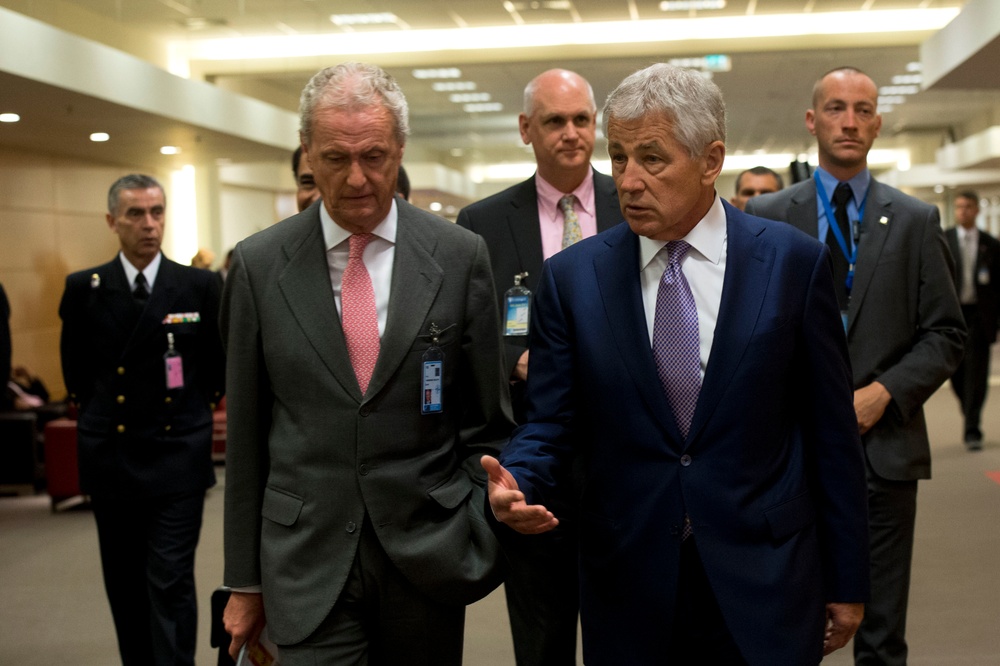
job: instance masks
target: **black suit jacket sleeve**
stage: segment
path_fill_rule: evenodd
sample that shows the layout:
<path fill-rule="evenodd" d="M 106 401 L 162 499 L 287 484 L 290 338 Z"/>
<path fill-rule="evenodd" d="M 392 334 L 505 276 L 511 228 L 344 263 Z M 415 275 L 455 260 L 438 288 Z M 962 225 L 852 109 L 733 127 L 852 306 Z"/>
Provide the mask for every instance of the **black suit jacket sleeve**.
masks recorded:
<path fill-rule="evenodd" d="M 11 374 L 12 354 L 12 350 L 9 323 L 10 311 L 9 303 L 2 285 L 0 285 L 0 379 L 2 379 L 4 385 L 0 391 L 0 396 L 3 395 L 6 389 L 6 383 L 9 379 Z"/>

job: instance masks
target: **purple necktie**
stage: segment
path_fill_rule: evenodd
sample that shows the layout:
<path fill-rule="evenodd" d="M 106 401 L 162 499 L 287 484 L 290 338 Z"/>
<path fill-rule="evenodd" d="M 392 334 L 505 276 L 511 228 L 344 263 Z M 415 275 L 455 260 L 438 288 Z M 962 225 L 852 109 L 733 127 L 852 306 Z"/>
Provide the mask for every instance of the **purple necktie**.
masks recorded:
<path fill-rule="evenodd" d="M 701 387 L 700 364 L 700 345 L 697 308 L 688 283 L 679 264 L 691 246 L 683 241 L 672 241 L 667 243 L 668 265 L 662 276 L 658 289 L 654 320 L 652 349 L 659 377 L 682 437 L 687 438 Z"/>

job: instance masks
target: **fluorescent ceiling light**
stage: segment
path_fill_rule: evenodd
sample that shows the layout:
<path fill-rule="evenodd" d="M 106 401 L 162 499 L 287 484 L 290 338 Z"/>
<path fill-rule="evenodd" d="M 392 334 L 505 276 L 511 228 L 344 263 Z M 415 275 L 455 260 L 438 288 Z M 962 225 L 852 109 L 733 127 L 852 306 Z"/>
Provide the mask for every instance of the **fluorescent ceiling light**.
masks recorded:
<path fill-rule="evenodd" d="M 476 90 L 477 84 L 472 81 L 437 81 L 432 84 L 432 90 L 439 92 L 469 91 Z"/>
<path fill-rule="evenodd" d="M 412 71 L 412 75 L 418 79 L 452 79 L 461 77 L 461 70 L 457 68 L 439 68 L 437 69 L 416 69 Z"/>
<path fill-rule="evenodd" d="M 164 146 L 160 148 L 160 153 L 164 155 L 175 155 L 181 152 L 180 148 L 175 146 Z"/>
<path fill-rule="evenodd" d="M 679 11 L 702 10 L 711 10 L 724 9 L 726 6 L 726 0 L 666 0 L 659 3 L 659 9 L 662 11 Z"/>
<path fill-rule="evenodd" d="M 879 88 L 879 95 L 891 96 L 906 95 L 912 95 L 920 92 L 920 86 L 916 85 L 896 85 L 892 86 L 883 86 Z"/>
<path fill-rule="evenodd" d="M 110 138 L 109 134 L 104 132 L 96 132 L 89 135 L 92 142 L 107 142 Z"/>
<path fill-rule="evenodd" d="M 345 33 L 332 40 L 329 34 L 207 39 L 188 39 L 182 42 L 170 42 L 178 54 L 190 60 L 218 61 L 276 59 L 295 57 L 359 57 L 373 54 L 500 50 L 564 46 L 592 46 L 622 43 L 656 43 L 710 41 L 753 38 L 758 39 L 804 36 L 876 34 L 936 31 L 948 24 L 960 11 L 959 7 L 911 10 L 881 10 L 784 14 L 778 15 L 728 16 L 607 22 L 584 22 L 555 25 L 547 24 L 397 31 L 379 38 L 380 32 Z M 453 75 L 420 75 L 429 70 L 413 70 L 416 78 L 460 78 L 459 69 L 452 69 Z"/>
<path fill-rule="evenodd" d="M 897 75 L 892 77 L 892 83 L 895 85 L 905 85 L 914 84 L 918 85 L 922 83 L 923 79 L 922 74 Z"/>
<path fill-rule="evenodd" d="M 477 92 L 475 93 L 456 93 L 449 95 L 449 101 L 456 103 L 489 102 L 491 99 L 491 94 L 486 92 Z"/>
<path fill-rule="evenodd" d="M 494 102 L 490 102 L 486 103 L 472 103 L 463 105 L 463 110 L 470 113 L 493 112 L 502 110 L 504 106 L 500 103 Z"/>
<path fill-rule="evenodd" d="M 20 116 L 15 113 L 0 113 L 0 122 L 7 123 L 14 123 L 20 121 Z"/>
<path fill-rule="evenodd" d="M 330 16 L 330 21 L 339 26 L 372 25 L 396 24 L 398 21 L 398 17 L 392 13 L 385 12 L 381 13 L 336 14 Z"/>

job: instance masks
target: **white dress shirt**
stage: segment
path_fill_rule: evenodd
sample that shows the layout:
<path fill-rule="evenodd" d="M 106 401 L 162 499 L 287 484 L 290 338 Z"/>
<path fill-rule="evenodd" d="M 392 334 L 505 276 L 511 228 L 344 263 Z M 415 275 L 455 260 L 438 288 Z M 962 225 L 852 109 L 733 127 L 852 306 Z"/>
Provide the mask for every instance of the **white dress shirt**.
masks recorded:
<path fill-rule="evenodd" d="M 389 213 L 372 231 L 375 236 L 366 247 L 363 254 L 363 261 L 372 281 L 378 318 L 379 337 L 384 336 L 387 318 L 392 277 L 396 235 L 398 224 L 398 212 L 395 199 L 393 199 Z M 349 239 L 352 233 L 336 224 L 323 205 L 320 205 L 320 214 L 330 279 L 334 295 L 338 316 L 342 316 L 341 291 L 343 274 L 349 258 Z"/>
<path fill-rule="evenodd" d="M 681 269 L 690 287 L 698 313 L 701 375 L 703 381 L 714 337 L 714 331 L 718 319 L 725 273 L 727 250 L 727 237 L 726 214 L 720 198 L 716 195 L 715 200 L 705 217 L 682 239 L 692 246 L 681 262 Z M 640 236 L 640 276 L 642 296 L 648 332 L 651 346 L 652 341 L 657 295 L 660 281 L 668 263 L 667 253 L 663 249 L 668 241 L 654 240 Z"/>
<path fill-rule="evenodd" d="M 147 283 L 147 289 L 151 295 L 153 288 L 161 262 L 163 252 L 159 252 L 154 258 L 142 271 Z M 119 257 L 124 269 L 130 290 L 134 292 L 135 284 L 135 279 L 140 271 L 134 267 L 120 250 Z"/>

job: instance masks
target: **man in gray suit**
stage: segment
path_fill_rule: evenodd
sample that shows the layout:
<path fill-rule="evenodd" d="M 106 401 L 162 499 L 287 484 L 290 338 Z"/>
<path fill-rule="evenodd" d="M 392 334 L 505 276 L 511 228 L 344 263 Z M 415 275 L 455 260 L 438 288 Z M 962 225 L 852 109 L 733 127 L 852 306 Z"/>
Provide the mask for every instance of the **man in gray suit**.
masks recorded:
<path fill-rule="evenodd" d="M 941 230 L 938 209 L 871 178 L 866 158 L 882 124 L 877 109 L 877 87 L 869 77 L 855 68 L 842 67 L 825 74 L 814 86 L 812 106 L 806 113 L 806 127 L 817 139 L 820 164 L 813 177 L 777 193 L 752 198 L 746 205 L 747 213 L 788 222 L 831 246 L 836 286 L 853 368 L 854 404 L 868 467 L 872 597 L 854 642 L 856 664 L 906 664 L 905 628 L 916 511 L 917 480 L 930 478 L 930 451 L 922 404 L 950 376 L 960 361 L 966 329 L 951 277 L 953 264 Z"/>
<path fill-rule="evenodd" d="M 537 76 L 526 86 L 519 124 L 522 141 L 532 146 L 538 169 L 533 177 L 461 210 L 456 223 L 480 234 L 488 244 L 499 311 L 504 312 L 507 291 L 513 286 L 518 275 L 520 285 L 534 291 L 540 277 L 543 261 L 573 242 L 608 229 L 623 221 L 613 178 L 595 171 L 590 164 L 595 142 L 597 109 L 591 85 L 581 76 L 568 70 L 552 69 Z M 575 664 L 579 602 L 575 526 L 567 507 L 560 507 L 563 521 L 558 531 L 538 539 L 510 538 L 504 544 L 510 567 L 504 584 L 518 666 L 562 666 Z M 503 320 L 504 346 L 515 420 L 525 422 L 524 388 L 527 376 L 528 356 L 526 331 L 507 330 Z M 579 234 L 570 233 L 561 200 L 568 197 Z"/>
<path fill-rule="evenodd" d="M 225 584 L 235 589 L 225 613 L 226 628 L 233 636 L 231 655 L 257 636 L 266 619 L 269 637 L 280 647 L 282 664 L 461 664 L 465 607 L 499 585 L 498 548 L 483 515 L 484 479 L 476 468 L 482 451 L 497 452 L 511 425 L 487 249 L 479 237 L 410 205 L 393 195 L 408 129 L 407 104 L 396 82 L 378 67 L 349 62 L 317 73 L 302 92 L 300 138 L 323 199 L 300 213 L 238 244 L 226 284 L 221 325 L 228 345 L 229 374 L 225 542 Z"/>

